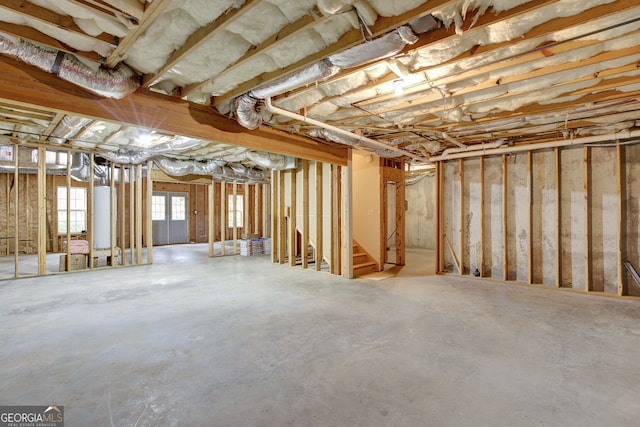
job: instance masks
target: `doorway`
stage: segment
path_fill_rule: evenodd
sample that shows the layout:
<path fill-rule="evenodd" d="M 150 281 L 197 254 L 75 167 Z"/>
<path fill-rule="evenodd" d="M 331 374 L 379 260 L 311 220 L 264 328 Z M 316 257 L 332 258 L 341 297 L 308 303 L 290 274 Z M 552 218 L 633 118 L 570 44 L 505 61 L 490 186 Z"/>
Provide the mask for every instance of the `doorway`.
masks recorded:
<path fill-rule="evenodd" d="M 152 201 L 153 245 L 162 245 L 188 243 L 188 229 L 187 208 L 188 194 L 185 192 L 153 192 Z"/>

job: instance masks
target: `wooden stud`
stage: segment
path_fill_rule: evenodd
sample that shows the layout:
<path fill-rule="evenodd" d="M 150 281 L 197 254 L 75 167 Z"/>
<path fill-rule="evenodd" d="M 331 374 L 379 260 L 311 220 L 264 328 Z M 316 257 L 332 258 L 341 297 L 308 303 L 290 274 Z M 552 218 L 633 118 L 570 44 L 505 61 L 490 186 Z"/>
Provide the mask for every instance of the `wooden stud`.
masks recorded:
<path fill-rule="evenodd" d="M 279 249 L 278 232 L 279 215 L 281 214 L 279 211 L 279 198 L 278 194 L 280 189 L 279 184 L 279 172 L 275 170 L 271 170 L 271 201 L 270 205 L 271 217 L 270 216 L 271 224 L 270 228 L 271 250 L 271 262 L 275 264 L 278 260 Z"/>
<path fill-rule="evenodd" d="M 528 202 L 528 217 L 527 228 L 528 240 L 528 284 L 533 284 L 533 187 L 532 164 L 532 153 L 530 150 L 527 154 L 527 158 Z"/>
<path fill-rule="evenodd" d="M 136 168 L 136 236 L 136 243 L 137 257 L 139 264 L 142 264 L 142 211 L 143 207 L 142 198 L 142 187 L 143 183 L 142 176 L 142 164 L 138 164 Z"/>
<path fill-rule="evenodd" d="M 316 204 L 316 218 L 315 228 L 316 234 L 315 257 L 315 267 L 316 271 L 320 271 L 323 258 L 323 163 L 316 161 L 315 166 L 315 182 Z"/>
<path fill-rule="evenodd" d="M 273 233 L 269 231 L 269 214 L 271 210 L 270 196 L 269 192 L 272 187 L 272 184 L 261 184 L 261 207 L 262 211 L 261 220 L 262 218 L 261 227 L 259 233 L 261 237 L 271 237 L 271 233 Z"/>
<path fill-rule="evenodd" d="M 251 211 L 250 209 L 249 186 L 248 182 L 245 182 L 243 190 L 244 190 L 243 197 L 243 212 L 244 216 L 243 225 L 244 239 L 250 239 L 251 229 L 251 224 L 250 215 Z"/>
<path fill-rule="evenodd" d="M 625 249 L 624 244 L 625 221 L 624 212 L 624 180 L 623 169 L 624 165 L 623 160 L 623 149 L 617 139 L 616 142 L 616 168 L 617 190 L 617 207 L 618 211 L 617 228 L 617 238 L 618 242 L 617 255 L 617 293 L 620 297 L 626 294 L 624 283 L 625 273 L 623 267 L 624 258 L 623 254 Z"/>
<path fill-rule="evenodd" d="M 279 242 L 278 243 L 279 254 L 278 255 L 278 261 L 281 265 L 285 263 L 286 249 L 286 221 L 285 200 L 285 196 L 284 192 L 285 188 L 285 171 L 280 170 L 279 173 L 279 203 L 278 234 L 279 232 L 278 238 Z"/>
<path fill-rule="evenodd" d="M 557 245 L 555 270 L 556 287 L 561 287 L 562 283 L 562 264 L 561 260 L 562 254 L 562 243 L 561 220 L 561 164 L 560 151 L 558 147 L 554 147 L 554 161 L 555 165 L 554 170 L 555 175 L 554 180 L 556 195 L 555 226 L 556 226 L 557 234 L 556 245 Z"/>
<path fill-rule="evenodd" d="M 296 266 L 297 262 L 297 194 L 297 168 L 290 171 L 291 182 L 290 189 L 290 205 L 289 228 L 289 264 L 292 266 Z"/>
<path fill-rule="evenodd" d="M 135 187 L 137 184 L 137 177 L 135 173 L 135 166 L 131 165 L 130 170 L 129 200 L 129 213 L 130 241 L 131 263 L 134 265 L 140 264 L 141 260 L 136 258 L 137 253 L 136 250 L 135 227 Z"/>
<path fill-rule="evenodd" d="M 109 236 L 110 244 L 111 268 L 115 267 L 115 245 L 116 243 L 114 238 L 115 236 L 114 232 L 116 229 L 116 210 L 115 206 L 116 198 L 115 175 L 115 164 L 111 162 L 110 171 L 110 232 Z"/>
<path fill-rule="evenodd" d="M 126 256 L 124 256 L 126 248 L 126 230 L 125 226 L 126 222 L 126 217 L 125 190 L 126 192 L 125 183 L 125 179 L 126 175 L 124 166 L 120 165 L 119 169 L 119 185 L 118 204 L 118 222 L 119 240 L 118 244 L 121 249 L 121 255 L 120 264 L 126 267 Z"/>
<path fill-rule="evenodd" d="M 47 241 L 46 216 L 46 151 L 44 146 L 38 148 L 38 164 L 37 187 L 37 213 L 38 217 L 37 226 L 37 246 L 38 268 L 38 275 L 46 275 L 46 245 Z M 28 198 L 26 203 L 29 203 Z"/>
<path fill-rule="evenodd" d="M 396 265 L 403 266 L 405 265 L 405 215 L 406 211 L 405 186 L 404 168 L 399 170 L 401 178 L 396 181 L 396 219 L 395 217 L 396 225 Z"/>
<path fill-rule="evenodd" d="M 485 256 L 484 251 L 485 243 L 485 157 L 481 155 L 480 160 L 480 256 L 479 254 L 480 264 L 479 269 L 480 273 L 480 277 L 485 277 L 484 267 L 485 265 Z M 478 258 L 476 254 L 476 259 Z"/>
<path fill-rule="evenodd" d="M 253 192 L 253 214 L 252 229 L 252 233 L 258 237 L 261 237 L 260 227 L 261 225 L 261 220 L 260 216 L 262 211 L 260 202 L 261 184 L 255 184 L 252 186 Z"/>
<path fill-rule="evenodd" d="M 340 208 L 340 196 L 339 191 L 340 187 L 339 180 L 339 167 L 336 165 L 331 165 L 331 205 L 330 216 L 331 238 L 330 253 L 329 257 L 331 261 L 330 264 L 330 274 L 340 274 L 340 270 L 339 266 L 340 260 L 338 253 L 341 246 L 339 240 L 340 218 L 339 220 Z"/>
<path fill-rule="evenodd" d="M 10 212 L 11 190 L 9 178 L 10 175 L 7 173 L 3 175 L 5 175 L 5 190 L 6 210 L 5 212 L 6 216 L 5 221 L 6 225 L 6 229 L 8 232 L 11 219 Z M 5 240 L 5 255 L 8 256 L 9 254 L 9 236 Z M 13 146 L 14 153 L 15 155 L 16 146 Z M 55 215 L 54 218 L 58 218 Z"/>
<path fill-rule="evenodd" d="M 309 234 L 309 160 L 302 160 L 302 219 L 303 223 L 302 225 L 301 248 L 302 267 L 306 269 L 308 266 L 308 258 Z"/>
<path fill-rule="evenodd" d="M 19 257 L 18 253 L 19 237 L 19 203 L 20 199 L 19 194 L 19 157 L 20 147 L 16 144 L 14 147 L 14 185 L 13 187 L 15 192 L 14 195 L 14 276 L 19 278 Z"/>
<path fill-rule="evenodd" d="M 465 262 L 465 253 L 464 249 L 465 245 L 465 214 L 464 209 L 465 205 L 464 200 L 464 159 L 460 158 L 459 161 L 459 175 L 460 187 L 459 191 L 460 207 L 460 217 L 459 240 L 459 248 L 460 252 L 459 267 L 459 271 L 461 275 L 464 274 Z M 395 208 L 398 209 L 399 207 Z"/>
<path fill-rule="evenodd" d="M 146 226 L 146 234 L 145 238 L 147 247 L 147 263 L 152 265 L 153 259 L 153 236 L 152 213 L 152 202 L 153 180 L 151 172 L 153 167 L 153 161 L 149 160 L 147 164 L 146 195 L 146 214 L 145 218 Z M 124 248 L 122 248 L 121 253 L 124 259 Z"/>
<path fill-rule="evenodd" d="M 502 184 L 502 220 L 503 242 L 503 279 L 504 281 L 508 280 L 508 250 L 507 219 L 507 155 L 503 153 L 502 158 L 502 176 L 503 180 Z"/>
<path fill-rule="evenodd" d="M 27 237 L 28 239 L 25 245 L 29 245 L 31 248 L 31 208 L 30 187 L 30 174 L 25 174 L 25 193 L 26 197 L 24 199 L 24 209 L 25 229 L 27 233 Z M 39 191 L 38 184 L 36 181 L 36 190 Z M 36 201 L 37 206 L 38 201 Z"/>
<path fill-rule="evenodd" d="M 215 182 L 212 181 L 208 188 L 208 210 L 207 214 L 208 222 L 208 237 L 209 257 L 214 257 L 215 255 L 214 240 L 215 242 L 215 226 L 214 209 L 215 205 L 214 201 L 215 193 Z"/>
<path fill-rule="evenodd" d="M 66 152 L 67 158 L 66 183 L 66 227 L 67 232 L 66 233 L 66 250 L 65 267 L 65 271 L 71 271 L 71 236 L 70 223 L 71 201 L 71 152 Z"/>
<path fill-rule="evenodd" d="M 234 180 L 232 186 L 232 205 L 233 209 L 232 210 L 233 214 L 232 221 L 233 228 L 232 232 L 233 242 L 233 251 L 234 255 L 238 255 L 238 234 L 237 211 L 237 185 L 238 187 L 237 181 Z"/>
<path fill-rule="evenodd" d="M 340 273 L 342 277 L 350 279 L 354 277 L 353 270 L 353 236 L 352 232 L 353 228 L 352 207 L 352 150 L 349 148 L 348 161 L 348 166 L 340 166 L 340 189 L 341 193 L 340 202 L 340 207 L 338 211 L 341 216 L 340 225 L 341 229 L 339 234 L 341 241 L 340 250 L 341 252 L 339 258 L 341 260 L 340 269 Z"/>
<path fill-rule="evenodd" d="M 439 218 L 437 226 L 437 234 L 440 245 L 438 252 L 439 259 L 436 271 L 439 273 L 444 273 L 444 220 L 444 175 L 445 163 L 442 161 L 438 161 L 438 167 L 439 173 L 437 187 L 439 197 L 437 201 L 438 204 L 437 209 L 438 216 Z"/>
<path fill-rule="evenodd" d="M 220 194 L 221 204 L 220 219 L 221 241 L 221 255 L 224 256 L 226 251 L 226 238 L 228 226 L 227 221 L 227 215 L 228 211 L 227 204 L 226 187 L 226 183 L 224 180 L 220 182 L 221 191 Z"/>
<path fill-rule="evenodd" d="M 95 196 L 94 194 L 95 180 L 94 169 L 95 163 L 94 154 L 92 153 L 88 156 L 90 157 L 89 170 L 89 191 L 88 204 L 90 209 L 89 218 L 88 234 L 89 250 L 89 257 L 88 264 L 90 269 L 94 268 L 93 256 L 94 246 L 94 200 Z"/>
<path fill-rule="evenodd" d="M 584 209 L 585 231 L 584 251 L 585 273 L 585 291 L 589 292 L 593 291 L 592 274 L 592 262 L 591 251 L 592 235 L 591 230 L 592 226 L 591 207 L 591 184 L 590 161 L 590 149 L 586 144 L 583 149 L 584 157 Z"/>

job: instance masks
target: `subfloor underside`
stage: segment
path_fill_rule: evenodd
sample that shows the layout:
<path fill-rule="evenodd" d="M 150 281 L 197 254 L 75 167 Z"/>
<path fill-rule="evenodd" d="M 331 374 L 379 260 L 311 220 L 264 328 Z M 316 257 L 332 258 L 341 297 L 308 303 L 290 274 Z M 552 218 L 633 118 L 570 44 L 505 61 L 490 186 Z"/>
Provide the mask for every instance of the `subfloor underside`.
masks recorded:
<path fill-rule="evenodd" d="M 268 256 L 208 258 L 206 244 L 154 248 L 154 264 L 0 282 L 0 405 L 64 405 L 66 425 L 71 426 L 463 426 L 636 426 L 640 417 L 640 362 L 640 302 L 450 276 L 431 276 L 432 252 L 409 250 L 407 267 L 383 279 L 347 280 L 324 273 L 271 264 Z"/>

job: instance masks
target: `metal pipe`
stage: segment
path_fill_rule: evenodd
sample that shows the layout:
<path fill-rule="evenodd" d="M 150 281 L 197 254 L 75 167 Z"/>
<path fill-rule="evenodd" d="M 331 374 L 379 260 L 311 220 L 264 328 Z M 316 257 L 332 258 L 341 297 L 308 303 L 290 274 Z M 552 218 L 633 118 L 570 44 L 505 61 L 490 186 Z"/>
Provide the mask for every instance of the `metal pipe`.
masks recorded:
<path fill-rule="evenodd" d="M 507 154 L 515 152 L 522 152 L 550 148 L 577 145 L 581 145 L 606 141 L 634 138 L 640 137 L 640 130 L 630 131 L 626 130 L 617 133 L 604 135 L 599 135 L 574 139 L 550 141 L 532 144 L 525 144 L 501 148 L 485 149 L 480 145 L 477 150 L 467 150 L 451 154 L 430 157 L 432 162 L 465 158 L 483 155 L 494 155 Z"/>
<path fill-rule="evenodd" d="M 430 163 L 429 158 L 417 155 L 387 144 L 378 141 L 373 139 L 358 135 L 353 133 L 317 120 L 274 106 L 271 101 L 271 97 L 267 97 L 265 100 L 265 106 L 270 112 L 294 119 L 302 122 L 311 124 L 346 136 L 380 148 L 385 150 L 394 152 L 402 156 L 406 156 L 420 162 Z"/>

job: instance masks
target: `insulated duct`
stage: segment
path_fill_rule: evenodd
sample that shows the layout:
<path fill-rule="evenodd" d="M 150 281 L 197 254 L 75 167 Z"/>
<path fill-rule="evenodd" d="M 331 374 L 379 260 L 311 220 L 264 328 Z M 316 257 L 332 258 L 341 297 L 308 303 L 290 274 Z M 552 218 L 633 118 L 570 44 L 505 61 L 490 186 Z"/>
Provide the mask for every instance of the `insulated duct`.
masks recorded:
<path fill-rule="evenodd" d="M 121 164 L 139 164 L 143 163 L 151 158 L 154 154 L 144 150 L 136 151 L 109 152 L 107 151 L 97 153 L 102 157 L 107 160 L 114 163 Z"/>
<path fill-rule="evenodd" d="M 61 145 L 78 133 L 81 129 L 92 121 L 91 119 L 74 116 L 65 116 L 51 133 L 48 139 L 53 144 Z"/>
<path fill-rule="evenodd" d="M 192 160 L 180 160 L 170 159 L 163 157 L 159 157 L 154 160 L 157 166 L 163 171 L 169 175 L 176 176 L 183 176 L 191 174 L 200 175 L 209 175 L 214 178 L 218 178 L 230 180 L 265 180 L 269 178 L 271 172 L 253 169 L 237 164 L 230 164 L 225 166 L 219 161 L 208 161 L 204 162 Z"/>
<path fill-rule="evenodd" d="M 15 41 L 7 37 L 0 35 L 0 53 L 12 56 L 72 83 L 100 96 L 119 99 L 124 97 L 136 90 L 139 86 L 139 79 L 132 69 L 123 64 L 119 64 L 112 71 L 103 68 L 93 69 L 80 61 L 74 56 L 61 51 L 52 50 L 21 39 Z"/>
<path fill-rule="evenodd" d="M 80 153 L 76 152 L 71 154 L 71 159 L 70 176 L 77 181 L 84 182 L 88 182 L 90 179 L 90 159 L 88 155 L 84 153 Z M 107 170 L 100 166 L 101 165 L 94 164 L 94 177 L 100 180 L 101 185 L 106 185 L 107 181 Z"/>

